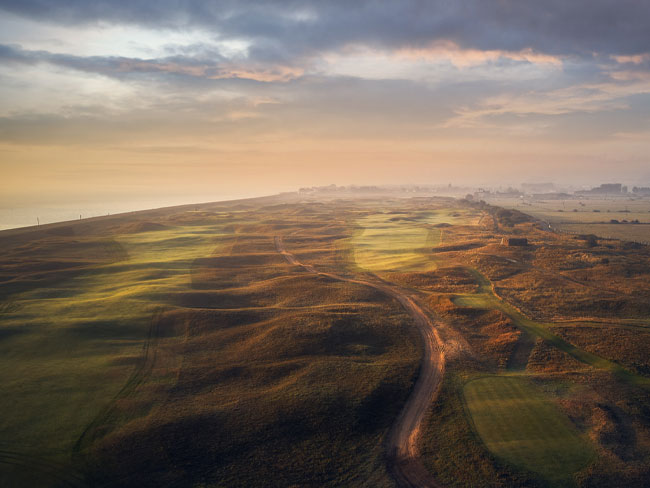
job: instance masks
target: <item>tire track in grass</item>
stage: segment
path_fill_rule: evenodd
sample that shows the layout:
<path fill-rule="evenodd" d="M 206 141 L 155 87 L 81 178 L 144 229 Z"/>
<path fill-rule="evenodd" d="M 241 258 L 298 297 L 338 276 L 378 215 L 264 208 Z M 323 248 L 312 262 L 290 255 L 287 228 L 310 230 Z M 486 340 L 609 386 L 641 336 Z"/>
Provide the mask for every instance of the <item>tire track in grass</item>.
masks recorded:
<path fill-rule="evenodd" d="M 156 348 L 160 335 L 160 317 L 163 310 L 158 310 L 152 317 L 146 341 L 145 341 L 139 361 L 134 370 L 124 385 L 120 390 L 106 406 L 85 429 L 73 447 L 74 456 L 79 454 L 101 436 L 101 428 L 108 423 L 115 410 L 117 401 L 133 394 L 139 385 L 143 383 L 153 370 L 156 358 Z"/>
<path fill-rule="evenodd" d="M 143 345 L 142 354 L 134 371 L 121 389 L 84 430 L 73 447 L 72 451 L 73 463 L 79 463 L 82 451 L 101 435 L 101 429 L 112 417 L 117 401 L 134 393 L 136 389 L 149 375 L 152 371 L 156 356 L 156 347 L 160 333 L 160 310 L 153 315 L 146 340 Z M 81 474 L 68 465 L 51 461 L 16 451 L 0 449 L 0 464 L 19 466 L 23 468 L 52 479 L 55 486 L 69 487 L 73 488 L 87 486 L 90 482 Z"/>
<path fill-rule="evenodd" d="M 24 453 L 4 449 L 0 449 L 0 464 L 16 466 L 23 468 L 30 473 L 38 475 L 51 480 L 54 486 L 60 487 L 79 488 L 87 485 L 85 478 L 80 474 L 71 469 L 70 466 L 34 456 Z"/>

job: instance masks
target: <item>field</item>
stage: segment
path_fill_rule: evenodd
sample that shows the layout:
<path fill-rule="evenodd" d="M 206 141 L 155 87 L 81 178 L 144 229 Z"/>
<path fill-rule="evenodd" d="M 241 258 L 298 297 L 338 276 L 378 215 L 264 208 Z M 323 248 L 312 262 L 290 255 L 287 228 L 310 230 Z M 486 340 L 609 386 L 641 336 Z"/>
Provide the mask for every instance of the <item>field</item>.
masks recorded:
<path fill-rule="evenodd" d="M 638 224 L 629 224 L 591 223 L 559 223 L 554 225 L 560 231 L 572 234 L 593 234 L 599 237 L 610 239 L 620 239 L 628 241 L 643 243 L 650 243 L 650 223 Z"/>
<path fill-rule="evenodd" d="M 572 234 L 594 234 L 599 237 L 624 240 L 643 243 L 650 243 L 650 199 L 638 197 L 597 197 L 592 196 L 579 199 L 559 200 L 541 200 L 501 199 L 489 200 L 495 205 L 519 210 L 551 224 L 554 229 Z"/>
<path fill-rule="evenodd" d="M 595 243 L 542 229 L 527 215 L 497 211 L 491 206 L 439 198 L 325 198 L 286 196 L 170 208 L 0 232 L 0 375 L 4 394 L 0 400 L 0 483 L 4 486 L 401 486 L 405 479 L 432 480 L 443 486 L 644 486 L 650 466 L 650 252 L 646 246 L 598 239 Z M 500 245 L 502 236 L 526 236 L 531 245 L 514 247 Z"/>

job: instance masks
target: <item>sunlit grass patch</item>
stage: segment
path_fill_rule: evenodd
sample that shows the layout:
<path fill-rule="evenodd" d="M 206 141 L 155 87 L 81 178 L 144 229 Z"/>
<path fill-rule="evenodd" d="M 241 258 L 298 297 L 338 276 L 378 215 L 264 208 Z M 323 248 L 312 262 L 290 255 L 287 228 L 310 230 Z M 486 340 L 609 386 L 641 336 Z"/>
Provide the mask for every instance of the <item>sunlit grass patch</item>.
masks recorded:
<path fill-rule="evenodd" d="M 353 238 L 354 253 L 356 264 L 362 268 L 375 272 L 386 271 L 394 271 L 429 270 L 435 268 L 435 264 L 425 253 L 425 247 L 429 233 L 427 229 L 410 223 L 387 224 L 374 217 L 370 221 L 364 219 L 365 229 L 357 236 Z"/>
<path fill-rule="evenodd" d="M 3 386 L 3 394 L 0 398 L 0 436 L 2 448 L 65 463 L 84 429 L 93 419 L 117 394 L 132 371 L 148 335 L 152 316 L 159 307 L 167 305 L 170 292 L 187 289 L 191 282 L 190 270 L 196 258 L 208 256 L 214 251 L 221 233 L 219 225 L 181 226 L 156 231 L 117 236 L 116 242 L 125 252 L 126 259 L 106 264 L 98 263 L 67 279 L 62 279 L 11 296 L 11 307 L 5 307 L 0 315 L 0 382 Z M 61 244 L 62 251 L 77 244 L 72 240 Z"/>
<path fill-rule="evenodd" d="M 535 472 L 552 481 L 569 480 L 572 474 L 588 464 L 594 455 L 593 449 L 562 412 L 527 380 L 519 377 L 506 377 L 494 376 L 480 378 L 468 382 L 464 388 L 465 400 L 475 428 L 488 449 L 500 458 L 512 464 Z"/>
<path fill-rule="evenodd" d="M 434 269 L 436 264 L 427 254 L 428 249 L 438 244 L 440 232 L 436 229 L 428 228 L 414 219 L 404 216 L 398 216 L 387 214 L 378 214 L 361 219 L 358 223 L 363 229 L 352 238 L 355 262 L 361 268 L 374 272 L 397 271 L 424 271 Z"/>
<path fill-rule="evenodd" d="M 350 243 L 354 252 L 354 260 L 360 268 L 374 272 L 410 272 L 415 271 L 424 272 L 436 269 L 436 263 L 430 253 L 431 249 L 440 244 L 442 232 L 438 224 L 464 224 L 473 223 L 475 216 L 462 209 L 442 209 L 438 210 L 423 210 L 408 212 L 399 212 L 377 213 L 358 220 L 357 225 L 361 228 L 353 237 Z"/>

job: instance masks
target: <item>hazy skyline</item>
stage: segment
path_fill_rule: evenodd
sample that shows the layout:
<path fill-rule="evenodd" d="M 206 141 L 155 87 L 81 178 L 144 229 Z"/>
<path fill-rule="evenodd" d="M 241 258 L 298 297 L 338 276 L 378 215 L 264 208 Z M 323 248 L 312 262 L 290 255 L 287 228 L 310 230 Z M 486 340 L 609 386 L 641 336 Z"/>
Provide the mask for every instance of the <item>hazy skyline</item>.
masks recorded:
<path fill-rule="evenodd" d="M 0 112 L 1 203 L 4 207 L 68 201 L 182 201 L 186 198 L 224 199 L 325 184 L 412 184 L 469 183 L 506 184 L 537 180 L 591 184 L 607 180 L 648 185 L 650 175 L 650 2 L 589 0 L 535 2 L 531 0 L 418 1 L 385 2 L 233 1 L 39 1 L 0 1 Z"/>

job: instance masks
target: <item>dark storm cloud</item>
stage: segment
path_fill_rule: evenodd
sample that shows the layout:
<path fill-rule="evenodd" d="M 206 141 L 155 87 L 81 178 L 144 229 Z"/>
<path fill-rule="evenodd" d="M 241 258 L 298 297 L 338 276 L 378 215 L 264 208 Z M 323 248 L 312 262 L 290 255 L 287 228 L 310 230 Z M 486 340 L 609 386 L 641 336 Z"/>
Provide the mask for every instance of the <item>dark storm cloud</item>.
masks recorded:
<path fill-rule="evenodd" d="M 646 52 L 650 45 L 650 2 L 643 0 L 465 0 L 345 1 L 272 1 L 256 2 L 243 0 L 205 1 L 154 0 L 144 1 L 24 0 L 16 1 L 4 0 L 0 4 L 2 10 L 33 19 L 70 25 L 94 23 L 126 23 L 156 28 L 180 29 L 190 27 L 201 27 L 227 38 L 243 38 L 253 41 L 252 53 L 259 58 L 275 59 L 333 49 L 353 43 L 390 48 L 426 45 L 437 40 L 449 40 L 467 48 L 516 51 L 529 48 L 543 53 L 589 56 L 593 53 L 616 54 L 635 54 Z"/>
<path fill-rule="evenodd" d="M 196 58 L 184 56 L 174 56 L 152 59 L 112 56 L 80 56 L 22 49 L 20 46 L 0 44 L 0 63 L 31 64 L 45 63 L 74 70 L 99 74 L 115 78 L 125 78 L 130 76 L 147 75 L 161 75 L 180 76 L 184 78 L 199 78 L 212 79 L 237 78 L 259 80 L 265 75 L 271 80 L 282 80 L 282 73 L 272 68 L 245 71 L 234 67 L 226 62 L 219 53 L 203 51 L 201 58 Z"/>

